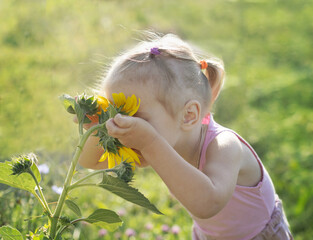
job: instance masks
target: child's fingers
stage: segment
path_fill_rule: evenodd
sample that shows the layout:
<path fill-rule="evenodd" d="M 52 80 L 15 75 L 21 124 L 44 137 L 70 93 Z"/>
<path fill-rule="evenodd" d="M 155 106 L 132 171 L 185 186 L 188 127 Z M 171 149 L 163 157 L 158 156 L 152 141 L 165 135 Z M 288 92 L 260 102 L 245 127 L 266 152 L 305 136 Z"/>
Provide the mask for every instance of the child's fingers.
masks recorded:
<path fill-rule="evenodd" d="M 109 135 L 113 137 L 118 138 L 126 134 L 126 133 L 130 130 L 126 128 L 122 128 L 116 124 L 116 123 L 113 119 L 109 119 L 106 123 L 106 127 Z"/>
<path fill-rule="evenodd" d="M 114 118 L 114 122 L 118 127 L 123 128 L 127 128 L 131 127 L 134 123 L 133 118 L 128 116 L 124 116 L 120 114 L 117 114 Z"/>

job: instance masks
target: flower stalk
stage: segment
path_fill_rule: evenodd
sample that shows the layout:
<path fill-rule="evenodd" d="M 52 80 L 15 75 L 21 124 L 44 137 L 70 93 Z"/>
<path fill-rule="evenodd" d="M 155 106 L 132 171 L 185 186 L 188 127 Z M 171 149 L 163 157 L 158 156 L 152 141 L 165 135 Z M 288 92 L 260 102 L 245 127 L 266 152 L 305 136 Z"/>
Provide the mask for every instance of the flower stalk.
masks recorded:
<path fill-rule="evenodd" d="M 53 240 L 54 240 L 57 229 L 57 224 L 63 208 L 69 188 L 71 184 L 76 167 L 79 157 L 86 142 L 89 136 L 95 131 L 103 127 L 105 123 L 101 124 L 99 124 L 90 128 L 84 133 L 80 135 L 79 143 L 77 147 L 74 155 L 72 159 L 70 167 L 67 174 L 63 188 L 63 190 L 58 200 L 58 201 L 54 214 L 52 215 L 51 226 L 50 235 Z M 79 123 L 80 126 L 83 123 Z"/>
<path fill-rule="evenodd" d="M 85 181 L 93 176 L 98 175 L 96 174 L 100 174 L 106 172 L 107 172 L 108 169 L 104 169 L 106 170 L 98 170 L 94 171 L 82 178 L 77 181 L 69 186 L 68 189 L 68 191 L 72 191 L 71 190 L 80 186 L 82 186 L 79 184 Z"/>
<path fill-rule="evenodd" d="M 140 99 L 137 101 L 136 95 L 126 98 L 122 92 L 118 94 L 112 94 L 114 100 L 114 104 L 111 103 L 106 99 L 100 96 L 87 96 L 85 93 L 74 98 L 64 94 L 61 98 L 67 111 L 72 114 L 76 114 L 78 119 L 79 137 L 79 142 L 74 155 L 64 183 L 62 192 L 60 196 L 55 210 L 52 216 L 50 234 L 50 236 L 53 240 L 56 236 L 57 230 L 57 226 L 68 192 L 74 188 L 81 186 L 86 184 L 78 184 L 99 172 L 96 172 L 80 180 L 72 185 L 72 181 L 78 160 L 85 143 L 90 135 L 95 131 L 98 130 L 97 135 L 100 139 L 99 143 L 103 145 L 106 155 L 113 150 L 114 155 L 108 157 L 109 163 L 109 169 L 115 166 L 115 158 L 118 157 L 118 164 L 121 163 L 121 157 L 119 156 L 118 149 L 121 149 L 122 145 L 118 141 L 118 140 L 108 136 L 105 126 L 105 122 L 110 118 L 114 117 L 118 113 L 129 115 L 131 116 L 137 112 L 140 104 Z M 90 128 L 84 134 L 83 125 L 85 123 L 90 123 L 91 121 L 88 116 L 92 116 L 97 114 L 99 124 Z M 131 160 L 135 157 L 135 161 L 139 162 L 138 156 L 133 153 L 132 150 L 122 150 L 127 153 Z M 123 179 L 130 181 L 132 176 L 128 176 Z M 99 161 L 105 161 L 104 156 Z"/>
<path fill-rule="evenodd" d="M 31 175 L 35 182 L 40 196 L 40 199 L 45 210 L 47 211 L 49 218 L 52 216 L 52 213 L 49 207 L 44 195 L 38 182 L 34 174 L 30 169 L 29 171 L 27 172 Z"/>
<path fill-rule="evenodd" d="M 38 181 L 33 171 L 33 167 L 35 166 L 35 162 L 37 162 L 37 158 L 35 154 L 31 153 L 26 155 L 21 155 L 18 157 L 14 158 L 14 161 L 12 165 L 12 174 L 10 175 L 19 175 L 24 173 L 28 173 L 33 179 L 35 183 L 38 190 L 40 196 L 35 192 L 33 192 L 33 193 L 39 202 L 42 206 L 45 212 L 47 212 L 49 217 L 50 218 L 52 214 L 50 209 L 45 198 Z"/>

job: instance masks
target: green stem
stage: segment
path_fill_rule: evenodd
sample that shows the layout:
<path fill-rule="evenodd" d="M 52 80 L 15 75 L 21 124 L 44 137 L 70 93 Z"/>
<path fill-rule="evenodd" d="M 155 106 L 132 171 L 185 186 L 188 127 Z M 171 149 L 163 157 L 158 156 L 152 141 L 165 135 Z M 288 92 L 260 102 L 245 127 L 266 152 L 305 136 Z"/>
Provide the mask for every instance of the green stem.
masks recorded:
<path fill-rule="evenodd" d="M 44 207 L 44 208 L 49 214 L 49 219 L 52 215 L 52 213 L 45 198 L 38 181 L 37 180 L 37 179 L 31 169 L 27 172 L 31 175 L 35 182 L 41 198 L 41 201 L 40 201 Z M 38 198 L 37 199 L 40 197 L 36 194 Z"/>
<path fill-rule="evenodd" d="M 97 184 L 93 183 L 87 183 L 83 184 L 79 184 L 77 186 L 76 184 L 71 186 L 70 189 L 72 190 L 79 187 L 93 186 L 97 186 Z"/>
<path fill-rule="evenodd" d="M 33 194 L 37 199 L 42 206 L 42 207 L 45 211 L 46 209 L 45 205 L 42 200 L 38 195 L 37 193 L 33 193 Z"/>
<path fill-rule="evenodd" d="M 78 218 L 80 219 L 76 219 L 72 221 L 68 224 L 64 226 L 63 227 L 63 228 L 58 231 L 56 235 L 56 239 L 58 236 L 61 236 L 65 229 L 74 224 L 80 221 L 82 221 L 86 219 L 84 218 Z"/>
<path fill-rule="evenodd" d="M 77 187 L 77 185 L 78 185 L 83 182 L 95 175 L 103 173 L 113 171 L 110 169 L 105 169 L 103 170 L 99 170 L 95 171 L 80 179 L 68 187 L 68 191 L 69 191 Z"/>
<path fill-rule="evenodd" d="M 79 143 L 77 147 L 70 166 L 69 170 L 68 170 L 64 185 L 63 186 L 63 190 L 58 200 L 58 202 L 54 213 L 52 218 L 51 223 L 50 237 L 54 240 L 57 229 L 57 224 L 63 208 L 64 204 L 68 191 L 68 189 L 71 184 L 71 183 L 75 170 L 79 157 L 86 142 L 89 136 L 95 131 L 103 127 L 105 123 L 101 124 L 99 124 L 88 129 L 84 134 L 80 135 Z"/>
<path fill-rule="evenodd" d="M 79 129 L 79 133 L 81 137 L 83 134 L 83 124 L 81 123 L 78 124 Z"/>
<path fill-rule="evenodd" d="M 56 237 L 55 239 L 59 239 L 57 238 L 61 237 L 62 234 L 64 230 L 70 226 L 70 224 L 65 225 L 67 226 L 63 226 L 63 228 L 62 228 L 57 232 Z"/>

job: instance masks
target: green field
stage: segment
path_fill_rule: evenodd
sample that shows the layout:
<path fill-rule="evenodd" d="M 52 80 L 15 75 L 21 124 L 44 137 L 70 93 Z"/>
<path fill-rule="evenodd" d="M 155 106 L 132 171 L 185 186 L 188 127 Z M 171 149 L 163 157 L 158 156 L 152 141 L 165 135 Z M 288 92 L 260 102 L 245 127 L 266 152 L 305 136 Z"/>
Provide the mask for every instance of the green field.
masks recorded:
<path fill-rule="evenodd" d="M 64 93 L 75 95 L 84 91 L 91 93 L 114 57 L 142 38 L 142 30 L 151 30 L 163 33 L 175 33 L 206 51 L 224 60 L 226 71 L 226 84 L 214 108 L 215 119 L 222 124 L 235 130 L 252 144 L 258 153 L 272 178 L 278 193 L 283 200 L 286 213 L 296 240 L 307 240 L 313 237 L 313 193 L 312 182 L 313 160 L 312 142 L 313 136 L 313 79 L 313 42 L 313 2 L 308 0 L 291 1 L 243 0 L 156 1 L 150 0 L 129 1 L 125 0 L 78 0 L 74 1 L 56 0 L 7 0 L 0 3 L 0 161 L 8 160 L 13 155 L 33 151 L 40 156 L 40 164 L 45 163 L 51 168 L 43 180 L 48 199 L 52 206 L 59 196 L 50 189 L 54 185 L 61 186 L 78 138 L 77 128 L 57 98 Z M 120 233 L 123 239 L 128 239 L 125 235 L 126 229 L 131 228 L 136 231 L 136 236 L 129 239 L 153 239 L 159 236 L 168 239 L 190 239 L 191 221 L 186 213 L 170 195 L 157 175 L 150 168 L 137 170 L 134 183 L 165 215 L 159 216 L 125 202 L 97 189 L 85 189 L 74 192 L 83 211 L 88 214 L 96 207 L 105 207 L 122 212 L 124 224 L 118 231 L 106 234 L 106 239 L 114 239 Z M 29 194 L 0 185 L 0 226 L 8 223 L 25 233 L 36 228 L 43 220 L 39 217 L 41 213 L 33 198 Z M 98 235 L 99 228 L 87 225 L 78 225 L 74 230 L 73 239 L 101 239 Z M 161 231 L 164 224 L 171 226 L 178 225 L 181 230 L 178 235 Z M 145 225 L 151 222 L 152 230 Z M 80 172 L 88 171 L 80 167 Z"/>

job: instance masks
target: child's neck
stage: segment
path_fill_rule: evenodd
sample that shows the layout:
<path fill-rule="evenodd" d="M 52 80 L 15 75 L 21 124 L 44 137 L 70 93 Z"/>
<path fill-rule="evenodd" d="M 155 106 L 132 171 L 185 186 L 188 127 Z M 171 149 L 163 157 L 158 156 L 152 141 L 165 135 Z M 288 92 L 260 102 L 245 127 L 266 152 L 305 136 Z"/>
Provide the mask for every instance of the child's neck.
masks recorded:
<path fill-rule="evenodd" d="M 198 168 L 200 159 L 201 151 L 205 136 L 206 128 L 207 130 L 207 125 L 204 125 L 200 124 L 194 128 L 194 130 L 187 133 L 181 138 L 183 138 L 175 148 L 176 151 L 188 162 L 192 165 Z"/>

